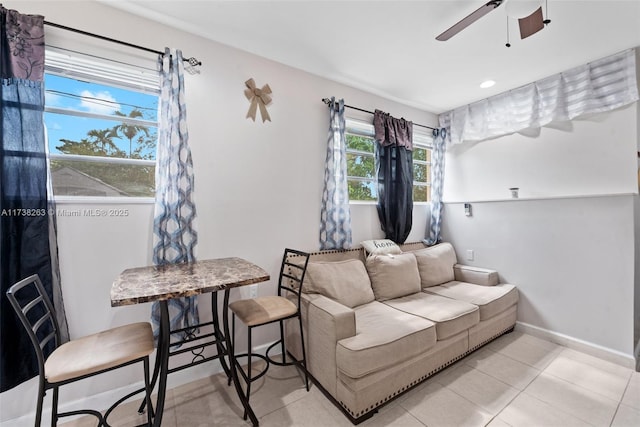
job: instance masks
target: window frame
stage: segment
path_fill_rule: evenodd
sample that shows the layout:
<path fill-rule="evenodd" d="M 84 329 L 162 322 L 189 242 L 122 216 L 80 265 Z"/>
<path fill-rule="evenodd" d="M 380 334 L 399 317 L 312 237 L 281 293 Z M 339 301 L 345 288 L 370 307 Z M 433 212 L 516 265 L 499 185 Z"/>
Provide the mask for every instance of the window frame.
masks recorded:
<path fill-rule="evenodd" d="M 374 128 L 373 124 L 359 119 L 347 117 L 345 119 L 345 134 L 370 138 L 374 139 Z M 414 147 L 432 151 L 433 147 L 433 138 L 429 130 L 416 129 L 414 125 L 413 140 Z M 347 148 L 346 146 L 345 155 L 352 154 L 361 155 L 375 158 L 375 153 Z M 366 178 L 355 176 L 347 175 L 347 182 L 352 181 L 370 182 L 375 185 L 377 182 L 377 178 Z M 353 200 L 349 197 L 349 203 L 354 205 L 363 204 L 371 205 L 372 204 L 377 204 L 377 200 Z M 419 186 L 427 187 L 430 197 L 431 185 L 430 179 L 425 183 L 413 180 L 412 187 Z M 425 165 L 429 168 L 433 162 L 413 159 L 413 164 Z M 430 203 L 430 199 L 426 201 L 414 201 L 413 205 L 425 205 Z"/>
<path fill-rule="evenodd" d="M 160 103 L 160 81 L 156 71 L 151 68 L 108 59 L 51 46 L 45 46 L 45 74 L 87 82 L 156 96 Z M 50 190 L 56 203 L 69 204 L 152 204 L 156 201 L 154 196 L 90 196 L 58 195 L 53 192 L 53 183 L 51 183 Z M 156 166 L 156 160 L 54 153 L 49 152 L 49 142 L 47 137 L 47 161 L 55 160 L 80 161 L 90 163 L 98 163 L 118 165 L 143 166 Z M 123 117 L 78 110 L 49 106 L 45 104 L 44 113 L 49 113 L 82 118 L 89 118 L 157 128 L 159 133 L 159 120 L 152 120 Z"/>

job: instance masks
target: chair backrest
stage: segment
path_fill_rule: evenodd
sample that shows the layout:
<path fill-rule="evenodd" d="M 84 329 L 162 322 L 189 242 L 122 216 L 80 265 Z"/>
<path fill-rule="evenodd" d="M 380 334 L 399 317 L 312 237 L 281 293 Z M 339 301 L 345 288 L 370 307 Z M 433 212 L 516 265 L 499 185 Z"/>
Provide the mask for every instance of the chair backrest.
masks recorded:
<path fill-rule="evenodd" d="M 44 372 L 45 351 L 48 354 L 60 344 L 60 334 L 54 308 L 38 275 L 33 275 L 11 286 L 6 294 L 17 315 L 27 332 L 36 352 L 40 373 Z"/>
<path fill-rule="evenodd" d="M 278 290 L 278 295 L 282 296 L 284 290 L 292 293 L 297 296 L 297 306 L 299 311 L 303 283 L 310 255 L 304 252 L 287 248 L 284 252 L 283 258 L 280 271 Z"/>

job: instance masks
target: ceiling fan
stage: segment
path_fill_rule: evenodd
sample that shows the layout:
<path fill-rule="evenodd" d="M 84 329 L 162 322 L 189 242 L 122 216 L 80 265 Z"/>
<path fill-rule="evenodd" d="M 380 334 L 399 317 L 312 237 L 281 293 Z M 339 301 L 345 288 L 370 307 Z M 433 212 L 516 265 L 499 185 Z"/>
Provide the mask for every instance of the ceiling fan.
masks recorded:
<path fill-rule="evenodd" d="M 545 25 L 551 22 L 549 19 L 544 19 L 542 8 L 542 3 L 547 0 L 490 0 L 482 6 L 436 37 L 436 40 L 443 41 L 448 40 L 487 14 L 505 3 L 507 17 L 518 18 L 521 39 L 525 39 L 543 29 Z M 507 41 L 507 47 L 511 47 Z"/>

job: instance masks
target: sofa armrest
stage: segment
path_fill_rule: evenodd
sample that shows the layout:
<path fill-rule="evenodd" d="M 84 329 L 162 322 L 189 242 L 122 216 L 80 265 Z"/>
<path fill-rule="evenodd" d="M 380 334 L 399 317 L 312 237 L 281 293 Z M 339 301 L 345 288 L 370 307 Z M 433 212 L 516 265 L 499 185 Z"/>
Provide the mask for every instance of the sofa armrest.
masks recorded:
<path fill-rule="evenodd" d="M 338 340 L 356 335 L 355 318 L 355 312 L 350 308 L 319 294 L 309 294 L 305 296 L 309 303 L 309 322 L 310 328 L 326 334 L 326 338 L 331 338 L 332 343 L 334 350 Z"/>
<path fill-rule="evenodd" d="M 475 284 L 487 286 L 496 286 L 499 282 L 499 277 L 498 272 L 494 270 L 459 264 L 454 264 L 454 272 L 455 280 Z"/>
<path fill-rule="evenodd" d="M 306 306 L 306 319 L 304 319 L 305 337 L 307 344 L 307 367 L 316 380 L 328 391 L 334 396 L 336 395 L 337 367 L 336 358 L 336 350 L 338 341 L 356 335 L 356 326 L 355 313 L 352 309 L 319 294 L 303 294 L 304 305 Z"/>

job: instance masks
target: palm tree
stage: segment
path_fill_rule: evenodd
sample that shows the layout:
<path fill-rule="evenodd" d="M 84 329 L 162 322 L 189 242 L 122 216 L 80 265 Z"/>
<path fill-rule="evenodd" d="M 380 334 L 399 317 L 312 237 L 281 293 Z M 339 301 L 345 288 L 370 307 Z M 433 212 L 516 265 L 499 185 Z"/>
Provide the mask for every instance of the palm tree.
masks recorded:
<path fill-rule="evenodd" d="M 115 126 L 110 130 L 117 136 L 120 132 L 130 141 L 129 154 L 129 158 L 133 157 L 132 156 L 132 143 L 134 138 L 139 132 L 143 132 L 145 136 L 149 136 L 149 132 L 147 127 L 142 125 L 132 124 L 124 122 L 120 124 Z M 133 118 L 134 119 L 139 119 L 143 117 L 143 113 L 137 109 L 133 109 L 128 115 L 117 110 L 114 114 L 121 117 Z"/>
<path fill-rule="evenodd" d="M 112 139 L 118 135 L 114 133 L 112 129 L 97 130 L 95 129 L 89 131 L 86 135 L 94 140 L 90 142 L 100 146 L 105 154 L 106 155 L 111 151 L 117 151 L 117 148 Z"/>

